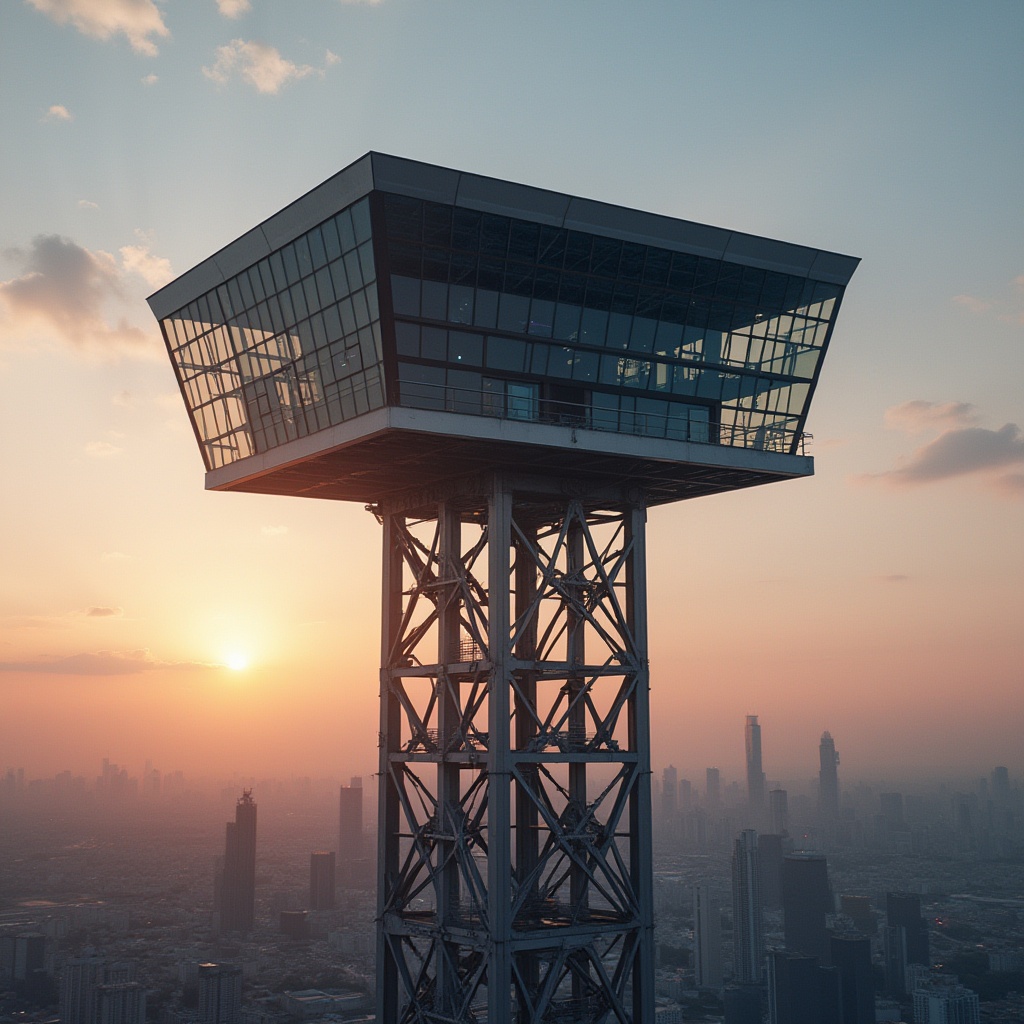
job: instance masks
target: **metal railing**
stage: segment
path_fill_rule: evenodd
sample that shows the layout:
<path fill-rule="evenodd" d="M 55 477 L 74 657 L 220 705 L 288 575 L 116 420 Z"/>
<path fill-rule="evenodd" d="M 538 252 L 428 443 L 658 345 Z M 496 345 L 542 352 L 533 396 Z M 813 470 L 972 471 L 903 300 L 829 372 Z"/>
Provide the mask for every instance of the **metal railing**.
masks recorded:
<path fill-rule="evenodd" d="M 401 381 L 400 386 L 400 405 L 407 407 L 571 427 L 602 432 L 668 439 L 781 453 L 806 455 L 812 435 L 778 425 L 768 424 L 755 427 L 736 424 L 691 420 L 678 415 L 608 409 L 555 399 L 508 395 L 496 392 L 415 381 Z M 683 412 L 690 407 L 680 404 Z"/>

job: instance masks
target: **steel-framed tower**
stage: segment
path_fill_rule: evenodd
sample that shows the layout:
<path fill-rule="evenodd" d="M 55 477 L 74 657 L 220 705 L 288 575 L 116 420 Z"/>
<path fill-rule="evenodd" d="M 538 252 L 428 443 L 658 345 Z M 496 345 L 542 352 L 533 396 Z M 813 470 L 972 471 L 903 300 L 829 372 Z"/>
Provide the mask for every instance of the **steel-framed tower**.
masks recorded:
<path fill-rule="evenodd" d="M 380 812 L 382 848 L 378 886 L 381 927 L 377 951 L 385 1020 L 399 1019 L 399 1006 L 430 1006 L 429 1020 L 471 1020 L 472 1006 L 487 1007 L 487 1020 L 530 1020 L 653 1020 L 648 678 L 644 589 L 646 509 L 636 495 L 567 497 L 527 476 L 494 474 L 485 493 L 440 499 L 432 510 L 379 509 L 385 533 Z"/>
<path fill-rule="evenodd" d="M 654 1015 L 645 521 L 650 506 L 812 474 L 804 431 L 809 403 L 855 259 L 371 152 L 151 296 L 213 489 L 358 501 L 378 517 L 383 539 L 378 891 L 378 1018 L 383 1024 L 487 1021 L 491 1024 L 647 1024 Z"/>

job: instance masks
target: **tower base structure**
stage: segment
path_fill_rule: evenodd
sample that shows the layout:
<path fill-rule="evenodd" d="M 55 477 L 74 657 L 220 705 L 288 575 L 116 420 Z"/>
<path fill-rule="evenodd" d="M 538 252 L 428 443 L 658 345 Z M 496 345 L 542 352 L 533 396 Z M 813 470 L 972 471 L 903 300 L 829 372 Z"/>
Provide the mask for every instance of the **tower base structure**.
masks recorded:
<path fill-rule="evenodd" d="M 498 474 L 373 508 L 384 529 L 380 750 L 377 982 L 377 1019 L 382 1022 L 473 1022 L 533 1024 L 552 1022 L 650 1022 L 654 1016 L 654 980 L 644 502 L 638 493 L 589 491 L 565 481 Z"/>

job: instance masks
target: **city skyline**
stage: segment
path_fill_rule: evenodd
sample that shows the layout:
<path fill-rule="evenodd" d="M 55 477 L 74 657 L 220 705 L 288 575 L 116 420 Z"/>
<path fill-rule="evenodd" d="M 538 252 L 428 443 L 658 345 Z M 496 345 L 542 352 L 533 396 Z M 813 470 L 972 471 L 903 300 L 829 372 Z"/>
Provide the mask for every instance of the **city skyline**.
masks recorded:
<path fill-rule="evenodd" d="M 366 151 L 376 149 L 741 231 L 795 239 L 861 257 L 810 416 L 816 478 L 650 512 L 653 759 L 695 779 L 710 764 L 734 778 L 743 764 L 736 723 L 751 710 L 761 717 L 767 778 L 815 777 L 817 735 L 832 732 L 853 775 L 886 774 L 908 757 L 922 774 L 1023 769 L 1012 704 L 1024 662 L 1018 619 L 1024 564 L 1020 390 L 1024 274 L 1017 176 L 1021 150 L 1020 8 L 992 3 L 966 15 L 954 4 L 861 7 L 807 19 L 796 4 L 769 15 L 757 5 L 653 7 L 635 16 L 604 9 L 586 19 L 531 4 L 501 12 L 423 11 L 400 0 L 369 4 L 319 3 L 287 16 L 269 5 L 209 5 L 186 14 L 142 2 L 103 24 L 87 0 L 73 19 L 40 2 L 9 6 L 0 38 L 0 89 L 10 150 L 20 156 L 3 170 L 7 211 L 0 255 L 0 372 L 10 398 L 3 409 L 5 479 L 18 500 L 4 503 L 0 595 L 0 739 L 6 762 L 40 776 L 68 768 L 93 774 L 98 759 L 202 772 L 353 774 L 373 764 L 377 727 L 379 527 L 360 507 L 201 492 L 201 464 L 143 296 Z M 776 134 L 783 122 L 808 134 L 797 158 Z M 647 52 L 643 79 L 624 52 Z M 570 129 L 548 111 L 559 104 L 573 112 Z M 443 72 L 424 53 L 452 55 Z M 766 72 L 761 53 L 781 55 Z"/>

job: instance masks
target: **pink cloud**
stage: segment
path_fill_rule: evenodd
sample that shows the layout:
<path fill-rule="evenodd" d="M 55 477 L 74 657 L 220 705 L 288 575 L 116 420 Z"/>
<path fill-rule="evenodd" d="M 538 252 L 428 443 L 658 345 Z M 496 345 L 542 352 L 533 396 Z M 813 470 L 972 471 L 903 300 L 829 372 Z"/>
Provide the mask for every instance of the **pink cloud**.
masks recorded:
<path fill-rule="evenodd" d="M 126 37 L 134 50 L 148 56 L 154 56 L 159 52 L 151 37 L 166 37 L 170 34 L 157 7 L 152 0 L 27 0 L 30 5 L 59 25 L 71 24 L 84 35 L 104 40 L 120 34 Z"/>
<path fill-rule="evenodd" d="M 977 422 L 976 407 L 969 403 L 957 402 L 937 403 L 921 400 L 911 400 L 887 409 L 884 415 L 885 425 L 892 429 L 898 429 L 913 433 L 944 427 L 954 427 L 972 425 Z"/>

